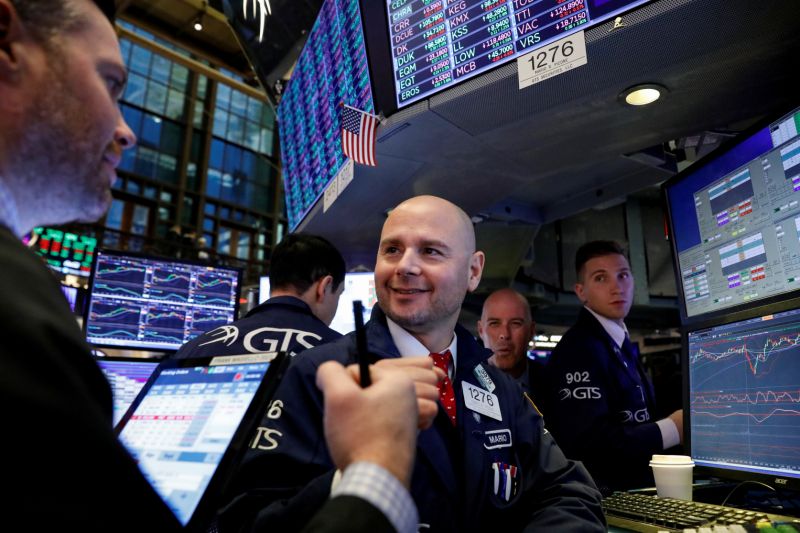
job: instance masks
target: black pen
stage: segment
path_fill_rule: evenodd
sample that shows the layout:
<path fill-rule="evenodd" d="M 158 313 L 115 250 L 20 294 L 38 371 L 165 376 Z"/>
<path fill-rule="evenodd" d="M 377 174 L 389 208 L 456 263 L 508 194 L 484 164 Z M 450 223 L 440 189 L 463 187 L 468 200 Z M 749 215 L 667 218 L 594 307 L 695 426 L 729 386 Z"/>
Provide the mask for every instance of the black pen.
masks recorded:
<path fill-rule="evenodd" d="M 361 300 L 355 300 L 353 303 L 353 309 L 355 325 L 356 341 L 356 356 L 359 367 L 360 377 L 360 383 L 362 388 L 367 387 L 371 384 L 369 369 L 369 364 L 365 329 L 363 321 L 363 306 Z"/>

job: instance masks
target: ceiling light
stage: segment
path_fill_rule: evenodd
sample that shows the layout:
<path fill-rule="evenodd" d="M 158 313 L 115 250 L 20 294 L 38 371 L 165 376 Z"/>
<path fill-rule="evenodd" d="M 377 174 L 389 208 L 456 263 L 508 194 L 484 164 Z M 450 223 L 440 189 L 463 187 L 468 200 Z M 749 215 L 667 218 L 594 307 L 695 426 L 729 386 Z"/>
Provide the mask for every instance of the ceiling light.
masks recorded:
<path fill-rule="evenodd" d="M 656 101 L 664 94 L 668 92 L 666 88 L 657 84 L 638 84 L 627 89 L 619 95 L 620 99 L 629 105 L 636 106 L 640 106 L 650 104 Z"/>
<path fill-rule="evenodd" d="M 204 26 L 203 21 L 203 17 L 206 12 L 208 5 L 207 0 L 203 0 L 202 7 L 197 16 L 194 20 L 193 25 L 194 30 L 199 32 L 203 30 Z"/>

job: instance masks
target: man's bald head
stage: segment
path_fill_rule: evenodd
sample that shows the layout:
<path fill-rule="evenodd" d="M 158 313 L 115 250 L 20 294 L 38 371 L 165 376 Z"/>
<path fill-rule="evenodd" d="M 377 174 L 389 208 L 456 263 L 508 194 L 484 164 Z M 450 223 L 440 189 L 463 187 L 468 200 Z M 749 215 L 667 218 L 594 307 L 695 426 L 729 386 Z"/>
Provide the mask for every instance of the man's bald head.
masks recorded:
<path fill-rule="evenodd" d="M 481 320 L 486 321 L 488 311 L 497 305 L 516 305 L 523 313 L 524 317 L 527 322 L 532 322 L 532 316 L 527 299 L 522 294 L 515 290 L 510 288 L 504 288 L 493 292 L 485 301 L 482 310 Z"/>
<path fill-rule="evenodd" d="M 456 237 L 463 243 L 464 251 L 469 254 L 475 253 L 476 245 L 474 228 L 471 219 L 461 208 L 449 201 L 439 197 L 430 195 L 422 195 L 411 198 L 400 203 L 390 212 L 385 225 L 389 223 L 393 215 L 403 213 L 423 213 L 428 214 L 436 212 L 438 216 L 449 221 L 449 225 L 454 237 Z"/>
<path fill-rule="evenodd" d="M 484 262 L 484 253 L 475 250 L 475 236 L 470 219 L 463 210 L 447 200 L 432 196 L 418 196 L 405 201 L 392 210 L 383 227 L 376 263 L 375 276 L 378 303 L 388 317 L 414 335 L 431 351 L 439 351 L 449 345 L 464 296 L 476 288 L 480 280 Z"/>

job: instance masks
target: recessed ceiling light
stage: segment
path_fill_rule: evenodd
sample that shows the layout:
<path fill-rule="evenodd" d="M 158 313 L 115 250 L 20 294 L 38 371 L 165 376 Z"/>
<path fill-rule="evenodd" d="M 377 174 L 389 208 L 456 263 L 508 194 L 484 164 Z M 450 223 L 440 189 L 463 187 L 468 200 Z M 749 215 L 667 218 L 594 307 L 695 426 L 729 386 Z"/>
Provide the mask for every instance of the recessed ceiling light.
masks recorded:
<path fill-rule="evenodd" d="M 620 99 L 629 105 L 636 106 L 640 106 L 650 104 L 656 101 L 664 94 L 668 92 L 666 88 L 660 85 L 654 84 L 638 84 L 627 89 L 619 95 Z"/>

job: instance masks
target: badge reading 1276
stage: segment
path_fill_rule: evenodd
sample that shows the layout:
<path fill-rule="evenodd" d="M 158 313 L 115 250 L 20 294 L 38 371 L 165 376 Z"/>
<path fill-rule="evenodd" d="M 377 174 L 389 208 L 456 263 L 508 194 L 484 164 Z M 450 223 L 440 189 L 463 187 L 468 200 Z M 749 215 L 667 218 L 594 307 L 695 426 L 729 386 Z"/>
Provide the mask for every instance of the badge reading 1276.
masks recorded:
<path fill-rule="evenodd" d="M 465 404 L 469 409 L 499 421 L 503 421 L 500 409 L 498 397 L 490 392 L 462 380 L 462 386 Z"/>

